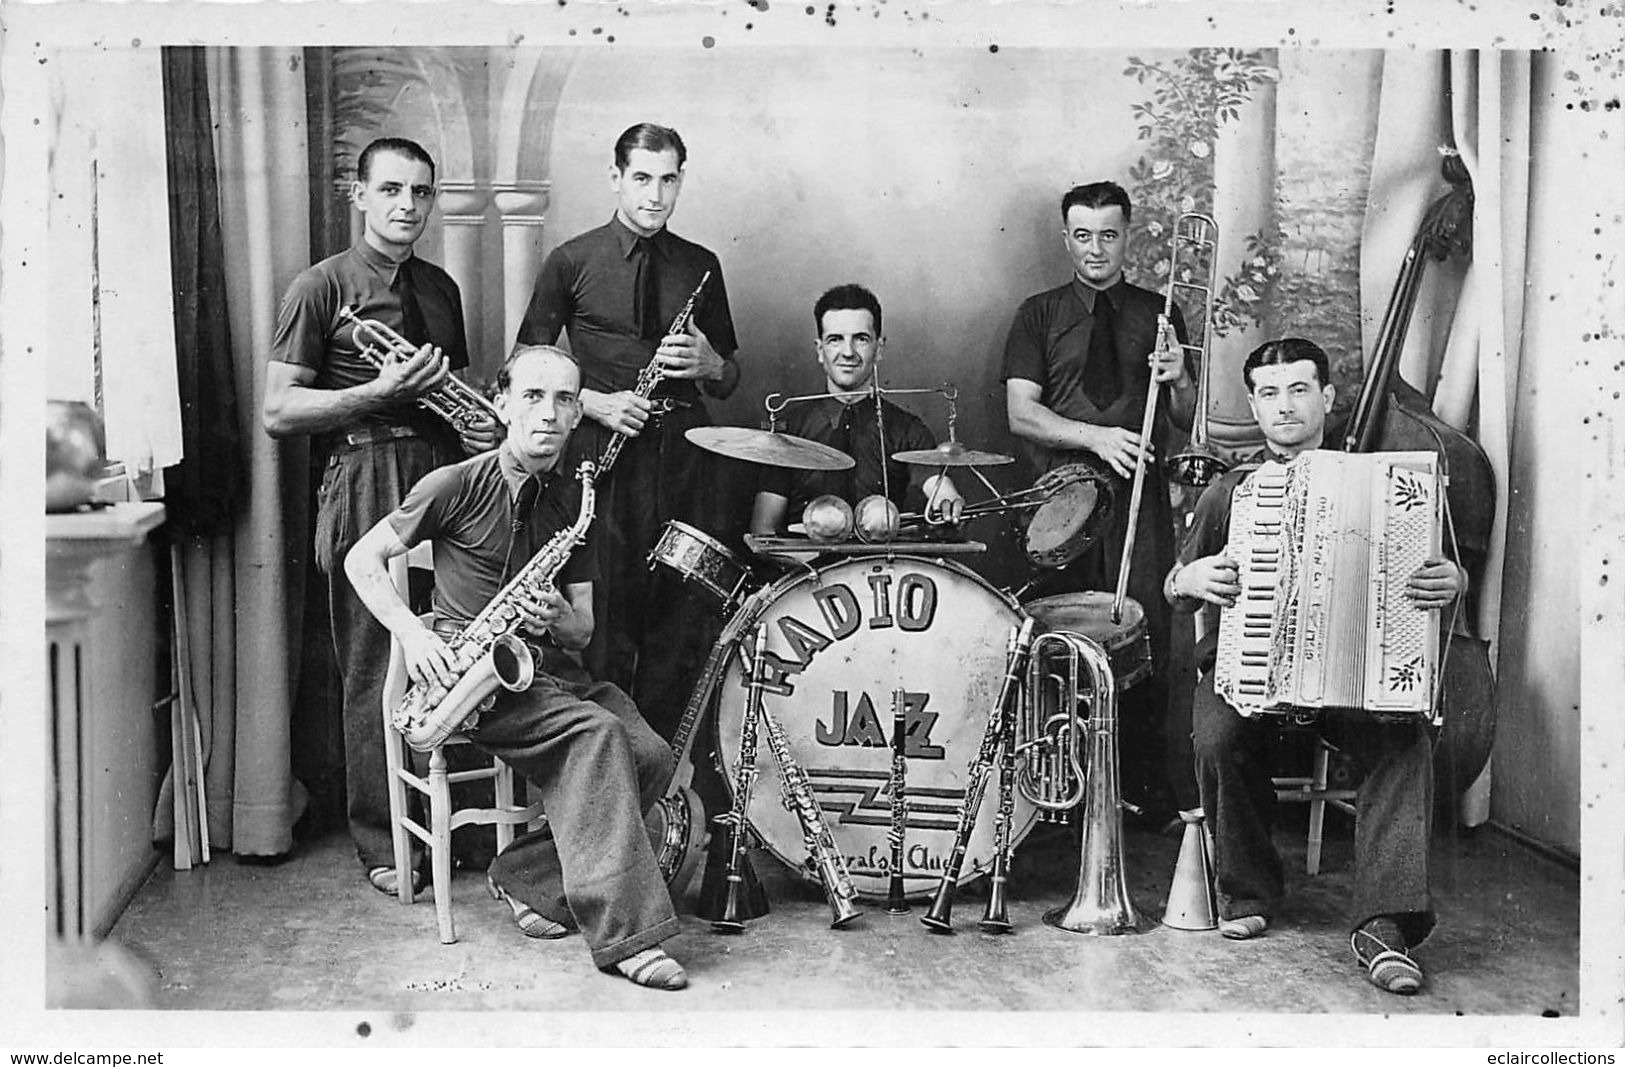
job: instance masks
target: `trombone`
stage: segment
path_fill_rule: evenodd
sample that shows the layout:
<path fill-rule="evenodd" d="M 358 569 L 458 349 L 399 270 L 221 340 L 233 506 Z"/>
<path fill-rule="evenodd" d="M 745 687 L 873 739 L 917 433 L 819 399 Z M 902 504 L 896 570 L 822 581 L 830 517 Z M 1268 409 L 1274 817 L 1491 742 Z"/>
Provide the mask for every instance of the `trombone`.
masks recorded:
<path fill-rule="evenodd" d="M 1176 286 L 1202 293 L 1203 311 L 1201 344 L 1195 345 L 1182 343 L 1181 348 L 1188 354 L 1195 354 L 1198 361 L 1198 392 L 1190 439 L 1187 449 L 1170 458 L 1167 463 L 1170 475 L 1176 482 L 1195 487 L 1205 486 L 1230 466 L 1212 446 L 1208 438 L 1208 414 L 1214 284 L 1218 260 L 1218 230 L 1216 222 L 1209 216 L 1188 212 L 1176 219 L 1174 247 L 1170 259 L 1170 275 L 1165 302 L 1165 317 L 1171 309 L 1173 294 Z M 1205 252 L 1207 284 L 1178 281 L 1178 256 L 1181 240 L 1195 247 L 1195 267 L 1200 270 Z M 1181 226 L 1187 219 L 1192 223 L 1189 234 L 1182 233 Z"/>
<path fill-rule="evenodd" d="M 1183 354 L 1195 353 L 1199 361 L 1197 411 L 1188 448 L 1166 461 L 1171 478 L 1185 485 L 1204 486 L 1229 466 L 1208 443 L 1207 408 L 1215 274 L 1217 270 L 1218 225 L 1211 216 L 1194 212 L 1181 213 L 1174 222 L 1163 313 L 1159 319 L 1159 339 L 1171 320 L 1176 290 L 1192 290 L 1202 294 L 1204 310 L 1200 345 L 1179 342 Z M 1149 385 L 1140 432 L 1141 445 L 1136 458 L 1126 531 L 1111 614 L 1113 624 L 1121 621 L 1144 486 L 1144 477 L 1161 387 L 1153 377 Z M 1205 282 L 1182 280 L 1181 249 L 1192 250 L 1185 260 L 1192 278 L 1203 277 Z"/>

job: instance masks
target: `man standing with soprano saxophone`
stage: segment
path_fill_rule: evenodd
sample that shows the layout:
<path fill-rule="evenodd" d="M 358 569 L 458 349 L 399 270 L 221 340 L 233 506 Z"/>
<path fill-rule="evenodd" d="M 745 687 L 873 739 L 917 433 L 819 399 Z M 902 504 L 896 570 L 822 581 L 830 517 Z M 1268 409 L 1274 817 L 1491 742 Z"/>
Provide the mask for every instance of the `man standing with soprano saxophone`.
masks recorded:
<path fill-rule="evenodd" d="M 415 485 L 401 505 L 360 538 L 345 560 L 346 571 L 365 605 L 399 641 L 409 676 L 418 686 L 452 686 L 460 673 L 446 641 L 479 615 L 498 594 L 517 615 L 537 666 L 533 683 L 521 692 L 496 691 L 493 705 L 463 730 L 474 745 L 512 765 L 538 790 L 548 818 L 547 831 L 525 834 L 494 860 L 489 871 L 492 894 L 509 904 L 520 931 L 533 938 L 562 938 L 572 922 L 582 930 L 598 967 L 615 969 L 639 985 L 675 991 L 688 984 L 683 969 L 657 946 L 678 932 L 678 922 L 644 827 L 643 814 L 658 801 L 671 771 L 672 754 L 620 688 L 590 679 L 575 656 L 594 632 L 593 585 L 599 574 L 595 537 L 588 535 L 553 574 L 528 575 L 509 590 L 510 581 L 583 515 L 582 488 L 559 463 L 581 414 L 579 369 L 570 355 L 549 346 L 519 346 L 500 373 L 497 405 L 509 427 L 498 449 L 437 470 Z M 425 627 L 399 595 L 387 572 L 388 561 L 424 541 L 434 542 L 435 627 Z"/>
<path fill-rule="evenodd" d="M 1433 778 L 1430 740 L 1424 722 L 1382 723 L 1363 712 L 1327 713 L 1323 726 L 1364 773 L 1357 796 L 1353 952 L 1371 983 L 1389 993 L 1414 994 L 1424 981 L 1422 969 L 1408 954 L 1434 927 L 1427 873 Z M 1276 726 L 1261 717 L 1244 718 L 1214 691 L 1214 671 L 1219 641 L 1216 623 L 1196 651 L 1201 678 L 1196 688 L 1193 712 L 1195 753 L 1203 807 L 1213 830 L 1220 933 L 1235 941 L 1263 935 L 1284 889 L 1283 865 L 1270 837 L 1275 798 L 1266 743 Z M 1164 594 L 1177 610 L 1233 606 L 1242 589 L 1239 562 L 1227 547 L 1233 493 L 1247 475 L 1266 459 L 1282 462 L 1323 445 L 1325 421 L 1334 397 L 1327 356 L 1316 344 L 1298 337 L 1264 343 L 1247 357 L 1242 368 L 1252 413 L 1265 438 L 1266 450 L 1220 477 L 1202 492 L 1177 564 L 1165 575 Z M 1436 556 L 1425 560 L 1409 577 L 1403 595 L 1420 609 L 1437 611 L 1452 603 L 1464 587 L 1464 571 L 1450 560 Z"/>
<path fill-rule="evenodd" d="M 436 466 L 495 447 L 500 434 L 495 419 L 481 413 L 461 435 L 413 402 L 445 386 L 449 373 L 468 365 L 467 346 L 458 286 L 445 271 L 413 254 L 436 200 L 434 162 L 419 144 L 399 137 L 370 142 L 360 155 L 350 195 L 363 220 L 362 237 L 348 250 L 309 267 L 295 278 L 281 304 L 266 375 L 262 420 L 272 438 L 312 434 L 327 456 L 317 504 L 315 562 L 327 580 L 332 635 L 342 686 L 347 805 L 351 836 L 371 885 L 388 895 L 396 892 L 384 759 L 378 716 L 389 638 L 336 570 L 354 540 L 398 504 L 413 483 Z M 384 353 L 380 369 L 361 354 L 365 343 L 340 313 L 348 307 L 358 317 L 400 334 L 403 350 Z"/>
<path fill-rule="evenodd" d="M 659 733 L 671 737 L 717 626 L 711 612 L 677 576 L 659 568 L 652 574 L 645 560 L 668 520 L 677 519 L 715 531 L 718 518 L 701 510 L 716 505 L 716 479 L 707 477 L 707 455 L 684 438 L 685 430 L 710 423 L 700 394 L 726 398 L 738 384 L 737 345 L 720 263 L 712 252 L 669 231 L 668 224 L 682 188 L 687 149 L 675 130 L 645 122 L 626 129 L 616 141 L 608 182 L 617 207 L 611 220 L 560 245 L 548 254 L 518 335 L 523 344 L 553 344 L 565 332 L 583 373 L 582 407 L 588 421 L 582 455 L 599 456 L 612 433 L 630 437 L 611 472 L 600 483 L 603 577 L 596 594 L 598 628 L 585 659 L 591 674 L 627 688 Z M 669 326 L 709 270 L 688 325 L 674 333 Z M 638 374 L 653 362 L 663 379 L 650 395 L 639 395 Z"/>

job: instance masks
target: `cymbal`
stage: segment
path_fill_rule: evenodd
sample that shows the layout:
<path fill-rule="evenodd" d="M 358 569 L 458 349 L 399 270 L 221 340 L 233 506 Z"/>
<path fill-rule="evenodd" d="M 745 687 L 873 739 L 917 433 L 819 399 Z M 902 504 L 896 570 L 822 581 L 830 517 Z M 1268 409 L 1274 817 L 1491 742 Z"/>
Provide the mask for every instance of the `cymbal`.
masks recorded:
<path fill-rule="evenodd" d="M 907 464 L 931 466 L 996 466 L 1014 463 L 1013 457 L 997 453 L 973 450 L 956 441 L 942 443 L 934 449 L 899 452 L 892 455 L 893 459 Z"/>
<path fill-rule="evenodd" d="M 803 438 L 783 433 L 758 430 L 742 427 L 694 427 L 685 432 L 687 439 L 698 447 L 728 457 L 775 466 L 806 470 L 844 470 L 855 466 L 853 458 L 840 450 Z"/>

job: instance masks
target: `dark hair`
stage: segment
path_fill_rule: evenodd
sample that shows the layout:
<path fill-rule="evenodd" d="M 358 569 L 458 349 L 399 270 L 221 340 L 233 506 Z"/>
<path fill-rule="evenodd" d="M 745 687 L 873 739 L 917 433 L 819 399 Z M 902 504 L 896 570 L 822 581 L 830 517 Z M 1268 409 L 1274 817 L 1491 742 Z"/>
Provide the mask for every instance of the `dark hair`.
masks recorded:
<path fill-rule="evenodd" d="M 827 312 L 833 310 L 869 310 L 873 317 L 875 333 L 878 339 L 882 332 L 882 309 L 877 297 L 868 289 L 858 284 L 849 283 L 832 287 L 820 296 L 814 305 L 815 326 L 818 336 L 822 336 L 822 319 Z"/>
<path fill-rule="evenodd" d="M 560 357 L 576 368 L 579 376 L 580 370 L 579 361 L 569 352 L 552 345 L 517 343 L 503 364 L 496 378 L 496 392 L 505 392 L 511 387 L 511 370 L 519 358 L 532 352 L 541 352 Z"/>
<path fill-rule="evenodd" d="M 420 145 L 412 140 L 396 137 L 382 137 L 374 140 L 363 149 L 357 161 L 357 180 L 365 184 L 369 178 L 372 159 L 378 152 L 392 152 L 429 166 L 432 183 L 435 179 L 435 163 L 426 150 Z"/>
<path fill-rule="evenodd" d="M 614 159 L 617 169 L 624 172 L 628 164 L 631 151 L 641 149 L 656 153 L 668 150 L 675 151 L 679 169 L 686 165 L 686 147 L 675 129 L 651 123 L 640 123 L 626 129 L 615 142 Z"/>
<path fill-rule="evenodd" d="M 1256 368 L 1269 365 L 1285 365 L 1301 361 L 1309 361 L 1314 364 L 1318 383 L 1321 387 L 1331 384 L 1329 360 L 1325 352 L 1317 345 L 1303 338 L 1289 337 L 1264 343 L 1252 351 L 1245 359 L 1242 370 L 1245 383 L 1250 394 L 1253 388 L 1253 373 Z"/>
<path fill-rule="evenodd" d="M 1121 207 L 1126 223 L 1132 217 L 1132 204 L 1126 191 L 1114 182 L 1102 181 L 1075 186 L 1064 195 L 1061 202 L 1061 213 L 1064 221 L 1072 207 L 1079 206 L 1094 209 L 1104 208 L 1114 205 Z"/>

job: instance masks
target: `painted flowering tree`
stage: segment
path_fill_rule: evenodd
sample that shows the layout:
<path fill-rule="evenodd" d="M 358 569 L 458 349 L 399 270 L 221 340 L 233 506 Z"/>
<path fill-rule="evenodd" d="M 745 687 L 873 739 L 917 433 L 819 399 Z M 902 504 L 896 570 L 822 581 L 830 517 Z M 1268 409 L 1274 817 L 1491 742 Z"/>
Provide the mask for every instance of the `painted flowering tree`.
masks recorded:
<path fill-rule="evenodd" d="M 1194 49 L 1171 62 L 1147 62 L 1132 56 L 1124 73 L 1150 89 L 1149 98 L 1132 106 L 1140 140 L 1146 142 L 1145 153 L 1127 171 L 1137 225 L 1131 229 L 1127 259 L 1129 272 L 1151 288 L 1163 290 L 1173 267 L 1171 229 L 1179 214 L 1187 212 L 1213 213 L 1214 147 L 1221 126 L 1239 120 L 1241 111 L 1258 87 L 1279 77 L 1276 68 L 1264 61 L 1264 52 L 1229 49 Z M 1242 237 L 1245 249 L 1240 268 L 1216 285 L 1212 328 L 1216 336 L 1261 321 L 1280 272 L 1278 232 L 1256 232 Z M 1208 269 L 1205 257 L 1188 248 L 1180 256 L 1178 282 L 1202 282 Z"/>

